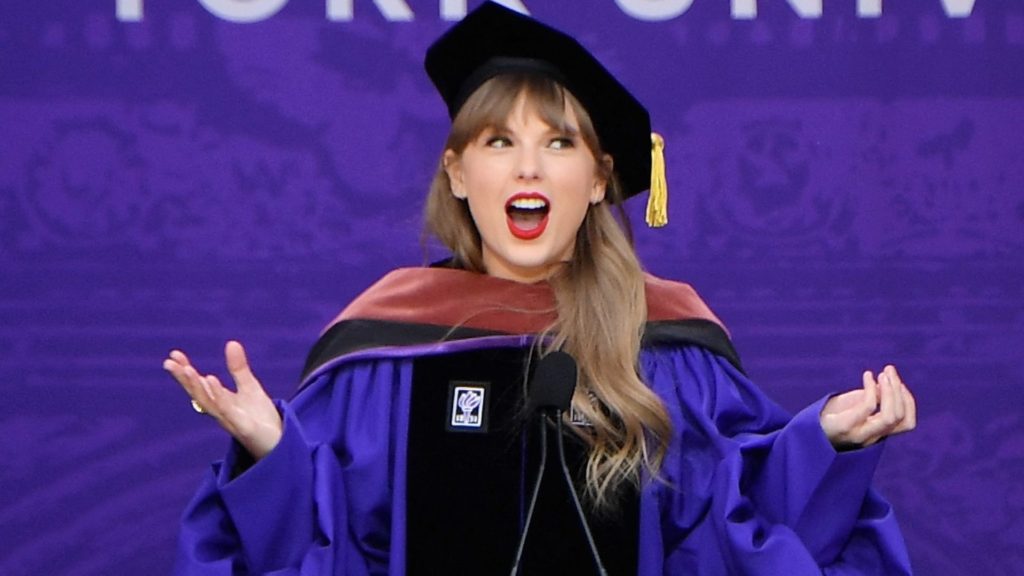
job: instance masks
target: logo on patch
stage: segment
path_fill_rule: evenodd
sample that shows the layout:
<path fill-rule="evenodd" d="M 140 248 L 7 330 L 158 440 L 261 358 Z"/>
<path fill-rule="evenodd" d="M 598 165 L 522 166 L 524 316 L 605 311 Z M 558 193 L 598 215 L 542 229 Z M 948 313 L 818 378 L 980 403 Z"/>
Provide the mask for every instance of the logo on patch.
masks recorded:
<path fill-rule="evenodd" d="M 455 429 L 479 431 L 486 431 L 486 409 L 487 385 L 467 385 L 467 383 L 453 383 L 450 394 L 450 408 L 449 429 Z"/>
<path fill-rule="evenodd" d="M 587 416 L 574 405 L 570 409 L 570 422 L 576 426 L 591 427 L 594 426 Z"/>

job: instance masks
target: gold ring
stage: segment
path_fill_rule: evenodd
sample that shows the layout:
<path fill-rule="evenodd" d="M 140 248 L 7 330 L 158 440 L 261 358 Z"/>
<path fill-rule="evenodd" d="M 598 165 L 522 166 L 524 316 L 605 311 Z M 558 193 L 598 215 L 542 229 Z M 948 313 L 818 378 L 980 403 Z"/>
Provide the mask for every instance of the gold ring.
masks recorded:
<path fill-rule="evenodd" d="M 191 405 L 194 411 L 200 414 L 206 414 L 205 410 L 202 407 L 196 400 L 192 399 L 191 401 Z"/>

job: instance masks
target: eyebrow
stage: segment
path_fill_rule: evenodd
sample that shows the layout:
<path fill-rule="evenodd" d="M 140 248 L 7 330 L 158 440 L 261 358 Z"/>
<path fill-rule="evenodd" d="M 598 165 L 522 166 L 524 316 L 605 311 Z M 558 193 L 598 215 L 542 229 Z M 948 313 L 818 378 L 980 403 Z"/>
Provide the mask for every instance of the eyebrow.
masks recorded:
<path fill-rule="evenodd" d="M 575 137 L 579 137 L 581 132 L 578 126 L 566 124 L 565 126 L 554 126 L 545 122 L 548 127 L 547 133 Z M 505 121 L 500 123 L 490 123 L 483 126 L 479 133 L 481 136 L 487 134 L 507 134 L 513 131 Z"/>
<path fill-rule="evenodd" d="M 485 125 L 481 128 L 480 133 L 483 134 L 489 132 L 509 132 L 510 130 L 507 124 L 503 122 L 501 123 L 489 123 Z"/>
<path fill-rule="evenodd" d="M 580 129 L 576 126 L 571 125 L 567 125 L 562 128 L 558 128 L 552 127 L 552 131 L 555 132 L 565 134 L 571 136 L 579 136 L 581 133 Z"/>

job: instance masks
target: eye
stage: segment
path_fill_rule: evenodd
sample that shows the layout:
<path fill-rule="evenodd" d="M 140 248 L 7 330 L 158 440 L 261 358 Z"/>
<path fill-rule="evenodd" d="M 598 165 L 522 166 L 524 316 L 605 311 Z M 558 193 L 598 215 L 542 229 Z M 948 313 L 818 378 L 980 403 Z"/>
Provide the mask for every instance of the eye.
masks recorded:
<path fill-rule="evenodd" d="M 568 136 L 560 136 L 552 139 L 549 144 L 549 147 L 556 150 L 562 150 L 575 148 L 576 144 L 575 139 Z"/>
<path fill-rule="evenodd" d="M 506 136 L 502 135 L 493 135 L 486 138 L 485 143 L 486 146 L 492 148 L 506 148 L 512 145 L 511 139 Z"/>

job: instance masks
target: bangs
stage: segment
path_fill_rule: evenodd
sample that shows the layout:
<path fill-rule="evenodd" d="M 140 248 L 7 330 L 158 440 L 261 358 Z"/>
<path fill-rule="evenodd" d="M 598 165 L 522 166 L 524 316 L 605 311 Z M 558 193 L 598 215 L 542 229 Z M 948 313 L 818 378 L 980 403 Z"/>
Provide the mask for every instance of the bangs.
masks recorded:
<path fill-rule="evenodd" d="M 556 81 L 542 75 L 526 73 L 501 74 L 488 80 L 470 96 L 460 110 L 453 122 L 446 148 L 461 152 L 467 144 L 488 129 L 504 129 L 521 95 L 525 97 L 526 111 L 536 113 L 539 118 L 554 129 L 567 133 L 578 133 L 596 157 L 600 155 L 600 148 L 590 118 L 575 97 Z M 579 127 L 569 124 L 566 106 L 571 106 L 579 123 Z"/>

